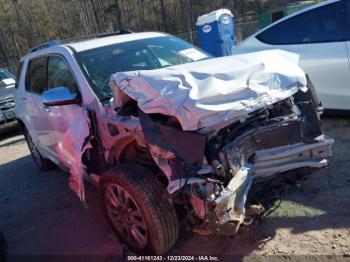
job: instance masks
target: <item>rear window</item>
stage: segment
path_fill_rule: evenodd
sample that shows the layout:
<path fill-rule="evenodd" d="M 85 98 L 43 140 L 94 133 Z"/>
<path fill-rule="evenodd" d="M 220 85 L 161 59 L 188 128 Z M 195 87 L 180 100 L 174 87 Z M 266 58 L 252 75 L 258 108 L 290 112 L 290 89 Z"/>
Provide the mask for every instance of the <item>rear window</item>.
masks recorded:
<path fill-rule="evenodd" d="M 31 60 L 29 64 L 29 68 L 27 74 L 27 83 L 26 87 L 27 91 L 38 94 L 41 94 L 46 88 L 47 83 L 46 78 L 47 57 L 42 57 L 40 58 L 35 58 Z"/>
<path fill-rule="evenodd" d="M 311 10 L 290 18 L 271 27 L 259 34 L 257 38 L 261 41 L 268 44 L 279 45 L 302 44 L 339 41 L 340 39 L 339 33 L 338 10 L 338 3 L 334 3 Z"/>

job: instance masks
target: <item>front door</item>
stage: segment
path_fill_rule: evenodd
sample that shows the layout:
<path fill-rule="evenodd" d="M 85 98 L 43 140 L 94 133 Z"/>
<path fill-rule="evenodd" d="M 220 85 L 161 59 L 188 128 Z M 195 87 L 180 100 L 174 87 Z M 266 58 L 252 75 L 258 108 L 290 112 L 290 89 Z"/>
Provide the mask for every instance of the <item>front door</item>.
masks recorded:
<path fill-rule="evenodd" d="M 84 108 L 80 105 L 72 104 L 74 105 L 66 105 L 45 107 L 46 116 L 44 120 L 48 122 L 47 126 L 46 135 L 43 142 L 46 146 L 59 160 L 66 159 L 68 158 L 61 156 L 62 152 L 65 152 L 65 145 L 63 141 L 72 124 L 74 123 L 79 126 L 79 121 L 85 121 L 80 117 Z M 66 87 L 73 93 L 79 93 L 77 82 L 67 62 L 63 56 L 57 55 L 52 55 L 48 57 L 47 82 L 47 88 L 51 89 L 59 87 Z M 75 136 L 79 136 L 79 134 L 69 134 Z M 62 163 L 69 166 L 70 164 L 66 163 Z M 86 124 L 81 122 L 82 126 Z"/>

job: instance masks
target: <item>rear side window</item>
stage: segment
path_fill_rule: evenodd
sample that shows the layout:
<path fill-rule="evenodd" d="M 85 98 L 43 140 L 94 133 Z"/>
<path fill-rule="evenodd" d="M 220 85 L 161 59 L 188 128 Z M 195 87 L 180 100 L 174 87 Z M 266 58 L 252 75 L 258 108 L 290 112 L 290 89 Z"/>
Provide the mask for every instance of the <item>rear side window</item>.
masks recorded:
<path fill-rule="evenodd" d="M 311 10 L 298 15 L 277 24 L 259 34 L 257 38 L 261 41 L 268 44 L 278 45 L 301 44 L 314 43 L 340 41 L 339 33 L 338 10 L 338 3 L 334 3 Z"/>
<path fill-rule="evenodd" d="M 346 40 L 350 40 L 350 0 L 346 0 L 348 1 L 345 1 L 345 5 L 343 6 L 341 11 L 342 11 L 341 15 L 342 21 L 342 32 L 343 36 Z"/>
<path fill-rule="evenodd" d="M 31 60 L 30 60 L 28 73 L 27 74 L 27 83 L 26 88 L 27 86 L 27 91 L 38 94 L 41 94 L 45 89 L 46 91 L 46 67 L 47 61 L 46 57 L 42 57 L 40 58 L 35 58 Z"/>
<path fill-rule="evenodd" d="M 78 91 L 78 90 L 76 82 L 74 77 L 68 65 L 64 59 L 65 58 L 63 58 L 59 56 L 50 56 L 48 62 L 48 89 L 56 88 L 57 87 L 67 87 L 73 93 L 79 92 Z"/>

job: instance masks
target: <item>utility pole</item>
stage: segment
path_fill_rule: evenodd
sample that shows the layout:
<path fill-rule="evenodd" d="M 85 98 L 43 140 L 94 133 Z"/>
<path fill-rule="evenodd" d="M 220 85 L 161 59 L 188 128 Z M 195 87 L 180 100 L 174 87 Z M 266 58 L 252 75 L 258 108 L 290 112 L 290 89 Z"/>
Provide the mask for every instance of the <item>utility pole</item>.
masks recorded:
<path fill-rule="evenodd" d="M 117 20 L 119 28 L 119 30 L 122 30 L 124 26 L 122 20 L 122 16 L 120 7 L 119 0 L 115 0 L 115 5 L 117 13 Z"/>
<path fill-rule="evenodd" d="M 168 32 L 168 28 L 166 16 L 166 12 L 164 2 L 164 0 L 160 0 L 161 8 L 162 17 L 164 30 L 166 32 Z"/>

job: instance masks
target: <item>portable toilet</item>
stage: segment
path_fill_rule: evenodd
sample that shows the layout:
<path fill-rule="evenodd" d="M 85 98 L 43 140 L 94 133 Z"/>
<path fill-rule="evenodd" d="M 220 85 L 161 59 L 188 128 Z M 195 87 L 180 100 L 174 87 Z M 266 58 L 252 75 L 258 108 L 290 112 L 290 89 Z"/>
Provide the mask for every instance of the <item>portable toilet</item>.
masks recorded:
<path fill-rule="evenodd" d="M 198 17 L 196 27 L 200 45 L 201 48 L 214 56 L 218 57 L 231 55 L 231 50 L 235 44 L 234 23 L 234 18 L 230 10 L 226 9 L 220 9 Z"/>

